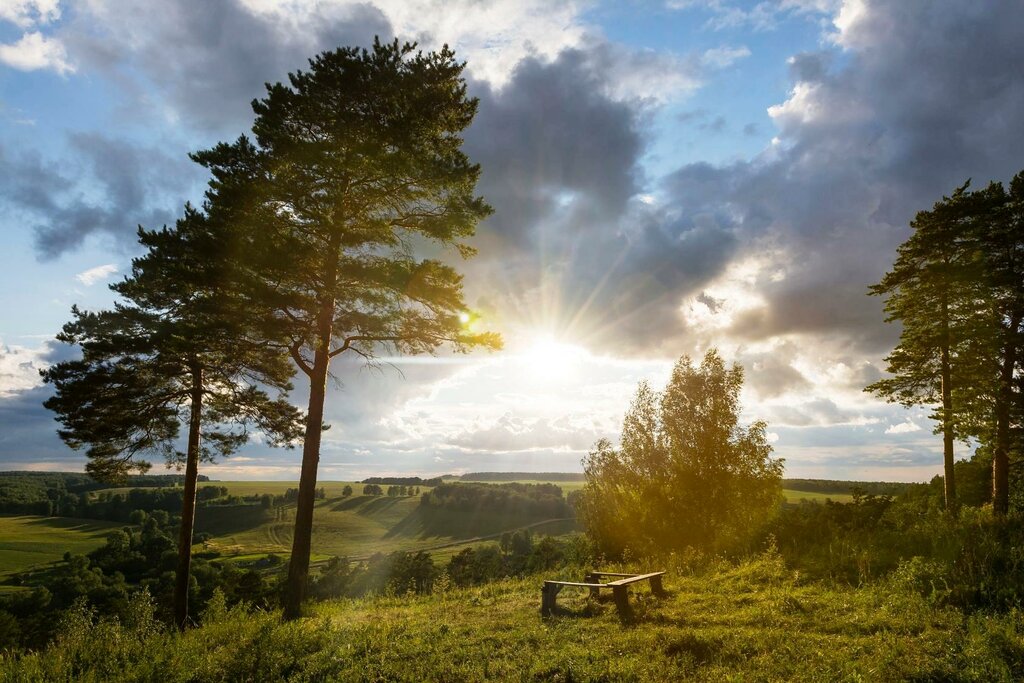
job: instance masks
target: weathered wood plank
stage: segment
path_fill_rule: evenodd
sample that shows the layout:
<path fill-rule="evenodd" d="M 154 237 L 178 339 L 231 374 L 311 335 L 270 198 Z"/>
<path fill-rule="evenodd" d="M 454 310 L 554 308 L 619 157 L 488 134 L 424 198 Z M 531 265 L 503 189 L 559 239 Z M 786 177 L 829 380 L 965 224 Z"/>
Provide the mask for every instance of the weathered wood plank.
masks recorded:
<path fill-rule="evenodd" d="M 635 583 L 646 580 L 651 580 L 655 577 L 660 578 L 665 572 L 656 572 L 647 574 L 637 575 L 627 578 L 622 579 L 604 584 L 612 587 L 629 585 Z"/>

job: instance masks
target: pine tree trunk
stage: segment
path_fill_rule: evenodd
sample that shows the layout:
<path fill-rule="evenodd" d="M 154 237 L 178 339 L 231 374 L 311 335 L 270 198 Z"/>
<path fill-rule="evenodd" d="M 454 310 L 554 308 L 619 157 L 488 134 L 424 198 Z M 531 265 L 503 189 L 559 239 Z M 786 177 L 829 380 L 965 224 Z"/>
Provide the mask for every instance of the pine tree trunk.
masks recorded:
<path fill-rule="evenodd" d="M 340 233 L 332 237 L 327 251 L 328 261 L 325 282 L 325 298 L 322 302 L 317 321 L 317 343 L 310 380 L 310 392 L 304 441 L 303 455 L 297 499 L 292 551 L 290 558 L 283 613 L 284 620 L 299 619 L 306 590 L 311 549 L 312 527 L 322 429 L 327 376 L 329 368 L 335 300 L 333 293 L 337 278 L 338 252 L 340 245 Z"/>
<path fill-rule="evenodd" d="M 194 524 L 200 443 L 203 379 L 203 372 L 201 367 L 193 367 L 192 374 L 191 405 L 182 508 L 179 534 L 178 553 L 173 600 L 174 617 L 175 623 L 180 630 L 186 629 L 188 618 L 188 599 L 192 542 Z"/>
<path fill-rule="evenodd" d="M 1010 408 L 1013 397 L 1013 378 L 1016 361 L 1016 346 L 1013 339 L 1020 324 L 1020 320 L 1012 319 L 1004 348 L 1000 379 L 995 405 L 996 433 L 992 470 L 992 490 L 993 510 L 996 515 L 1001 517 L 1006 515 L 1009 509 L 1009 483 L 1008 479 L 1010 439 Z"/>
<path fill-rule="evenodd" d="M 949 315 L 948 304 L 944 295 L 942 305 L 942 324 L 943 339 L 941 351 L 941 373 L 942 419 L 944 470 L 944 494 L 945 510 L 955 512 L 957 508 L 954 461 L 953 407 L 952 402 L 951 370 L 949 332 Z"/>

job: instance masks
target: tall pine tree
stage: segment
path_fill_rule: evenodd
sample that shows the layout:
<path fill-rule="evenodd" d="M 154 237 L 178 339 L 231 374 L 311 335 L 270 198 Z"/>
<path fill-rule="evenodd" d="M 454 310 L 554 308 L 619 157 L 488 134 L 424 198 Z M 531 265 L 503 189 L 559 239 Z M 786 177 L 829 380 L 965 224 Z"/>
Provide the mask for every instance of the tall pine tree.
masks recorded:
<path fill-rule="evenodd" d="M 314 500 L 330 360 L 348 351 L 370 361 L 382 348 L 401 353 L 431 352 L 447 342 L 460 351 L 475 346 L 495 348 L 501 343 L 497 335 L 475 332 L 467 323 L 460 274 L 445 261 L 415 255 L 425 247 L 439 254 L 449 247 L 466 258 L 474 251 L 463 242 L 492 209 L 474 193 L 480 170 L 462 154 L 460 133 L 471 123 L 478 101 L 467 97 L 462 65 L 447 47 L 437 52 L 417 52 L 414 45 L 375 42 L 371 50 L 344 48 L 311 59 L 309 70 L 290 74 L 289 84 L 268 85 L 266 98 L 253 102 L 255 143 L 244 137 L 193 156 L 214 174 L 207 195 L 207 210 L 250 229 L 246 259 L 265 286 L 258 298 L 276 310 L 271 323 L 286 337 L 294 363 L 309 378 L 310 389 L 295 526 L 284 613 L 286 619 L 299 617 L 308 575 Z"/>
<path fill-rule="evenodd" d="M 91 313 L 73 309 L 74 320 L 66 324 L 58 339 L 81 347 L 81 358 L 56 364 L 42 374 L 57 391 L 44 405 L 57 413 L 62 439 L 73 448 L 87 448 L 87 471 L 99 480 L 117 482 L 133 471 L 145 472 L 151 465 L 143 458 L 148 454 L 162 455 L 169 463 L 184 464 L 185 478 L 173 605 L 175 624 L 184 629 L 188 620 L 188 592 L 199 461 L 231 453 L 247 441 L 249 428 L 259 429 L 271 443 L 286 444 L 299 437 L 302 414 L 281 397 L 271 398 L 265 390 L 287 391 L 293 371 L 286 356 L 263 338 L 252 322 L 259 319 L 236 285 L 232 240 L 202 213 L 188 207 L 174 229 L 139 230 L 139 241 L 148 251 L 134 260 L 130 276 L 110 287 L 123 298 L 113 309 Z M 180 426 L 187 425 L 186 451 L 178 452 Z"/>
<path fill-rule="evenodd" d="M 977 300 L 985 295 L 982 279 L 983 265 L 976 250 L 973 224 L 978 202 L 965 185 L 935 204 L 932 210 L 919 212 L 911 224 L 914 232 L 900 247 L 892 271 L 869 290 L 871 294 L 886 297 L 887 322 L 899 321 L 902 325 L 900 342 L 887 358 L 889 377 L 869 385 L 866 390 L 907 406 L 936 405 L 933 416 L 943 437 L 944 493 L 946 509 L 956 510 L 956 490 L 954 470 L 954 440 L 966 435 L 965 416 L 954 399 L 957 395 L 956 387 L 970 384 L 969 363 L 963 363 L 968 342 L 978 337 L 985 324 L 977 308 Z"/>

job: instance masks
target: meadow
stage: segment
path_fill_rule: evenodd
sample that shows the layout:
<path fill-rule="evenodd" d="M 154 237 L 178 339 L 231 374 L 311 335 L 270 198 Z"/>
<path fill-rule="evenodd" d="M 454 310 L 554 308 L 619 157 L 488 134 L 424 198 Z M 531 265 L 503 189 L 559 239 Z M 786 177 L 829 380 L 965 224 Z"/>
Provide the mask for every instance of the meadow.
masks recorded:
<path fill-rule="evenodd" d="M 539 613 L 539 588 L 547 574 L 503 580 L 468 589 L 435 590 L 431 595 L 382 596 L 320 602 L 308 619 L 283 624 L 277 611 L 252 613 L 214 603 L 206 610 L 204 625 L 179 636 L 150 619 L 144 600 L 137 600 L 130 625 L 109 621 L 94 625 L 81 613 L 66 618 L 59 640 L 41 653 L 0 659 L 1 680 L 265 681 L 370 680 L 409 681 L 648 681 L 661 680 L 734 681 L 1016 681 L 1024 677 L 1024 616 L 1018 610 L 1002 615 L 970 614 L 937 605 L 895 577 L 857 588 L 810 581 L 785 566 L 779 556 L 770 552 L 735 565 L 719 563 L 695 571 L 683 565 L 666 567 L 669 596 L 659 601 L 642 589 L 631 595 L 634 617 L 622 621 L 611 603 L 563 591 L 559 615 L 543 619 Z M 548 573 L 577 581 L 579 569 L 567 568 Z"/>
<path fill-rule="evenodd" d="M 92 520 L 24 515 L 0 516 L 0 576 L 44 566 L 60 560 L 65 552 L 84 554 L 104 544 L 106 537 L 111 530 L 120 528 L 120 524 Z"/>

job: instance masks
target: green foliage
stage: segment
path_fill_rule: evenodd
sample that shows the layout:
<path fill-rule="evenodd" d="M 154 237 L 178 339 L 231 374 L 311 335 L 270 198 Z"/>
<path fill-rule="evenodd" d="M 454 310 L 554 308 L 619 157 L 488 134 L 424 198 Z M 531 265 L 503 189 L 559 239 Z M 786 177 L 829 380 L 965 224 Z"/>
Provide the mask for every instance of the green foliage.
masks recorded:
<path fill-rule="evenodd" d="M 562 495 L 562 490 L 554 484 L 528 484 L 516 483 L 500 484 L 468 483 L 451 483 L 436 486 L 420 498 L 424 507 L 452 509 L 468 513 L 478 513 L 485 510 L 491 514 L 511 514 L 524 519 L 569 517 L 573 512 Z"/>
<path fill-rule="evenodd" d="M 771 458 L 763 421 L 745 428 L 738 425 L 739 393 L 744 376 L 738 364 L 729 370 L 717 352 L 712 349 L 697 368 L 686 356 L 677 363 L 665 391 L 659 395 L 642 382 L 624 421 L 619 450 L 603 439 L 583 461 L 587 480 L 579 504 L 579 513 L 589 534 L 609 556 L 619 556 L 628 549 L 645 554 L 661 554 L 690 547 L 709 549 L 732 547 L 748 539 L 779 505 L 782 460 Z"/>
<path fill-rule="evenodd" d="M 1024 414 L 1024 385 L 1019 381 L 1024 367 L 1024 172 L 1012 179 L 1008 192 L 999 182 L 977 191 L 968 191 L 969 181 L 928 210 L 919 213 L 911 224 L 914 233 L 900 248 L 892 270 L 869 292 L 886 297 L 887 321 L 899 321 L 902 326 L 900 342 L 887 359 L 889 376 L 870 385 L 865 389 L 905 405 L 934 405 L 933 417 L 944 437 L 946 505 L 953 508 L 956 496 L 953 438 L 976 438 L 992 460 L 994 505 L 997 515 L 1009 510 L 1009 462 L 1021 459 L 1020 416 Z"/>

